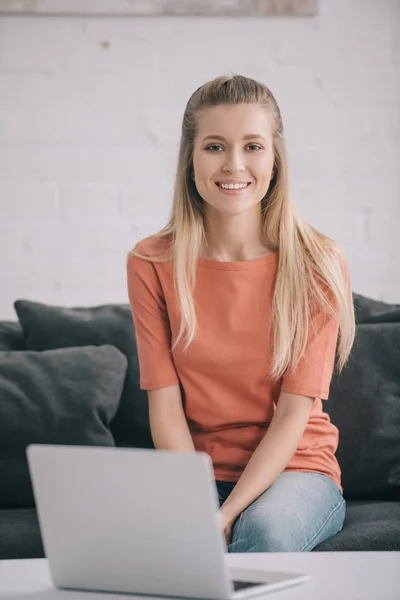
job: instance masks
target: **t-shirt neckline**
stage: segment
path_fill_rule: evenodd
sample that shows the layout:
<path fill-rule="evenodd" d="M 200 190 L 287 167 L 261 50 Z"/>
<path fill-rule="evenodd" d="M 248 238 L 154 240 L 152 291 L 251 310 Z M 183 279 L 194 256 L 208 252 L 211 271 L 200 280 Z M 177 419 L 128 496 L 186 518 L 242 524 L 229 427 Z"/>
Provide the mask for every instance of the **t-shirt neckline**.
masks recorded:
<path fill-rule="evenodd" d="M 201 256 L 198 260 L 198 265 L 208 268 L 222 270 L 247 270 L 257 268 L 269 264 L 274 264 L 277 260 L 278 256 L 278 252 L 271 252 L 270 254 L 254 259 L 242 261 L 220 261 L 213 259 L 209 259 Z"/>

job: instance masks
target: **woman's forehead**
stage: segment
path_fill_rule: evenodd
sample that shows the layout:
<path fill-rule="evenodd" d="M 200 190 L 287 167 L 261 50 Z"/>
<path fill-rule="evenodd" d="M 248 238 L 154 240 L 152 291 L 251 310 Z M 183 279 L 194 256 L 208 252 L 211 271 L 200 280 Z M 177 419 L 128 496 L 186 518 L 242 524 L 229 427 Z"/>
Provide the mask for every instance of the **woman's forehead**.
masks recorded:
<path fill-rule="evenodd" d="M 220 136 L 226 138 L 240 138 L 251 134 L 255 136 L 271 137 L 271 118 L 268 110 L 264 106 L 257 104 L 240 104 L 236 105 L 221 105 L 213 107 L 201 109 L 197 115 L 197 137 L 200 138 L 210 135 Z"/>

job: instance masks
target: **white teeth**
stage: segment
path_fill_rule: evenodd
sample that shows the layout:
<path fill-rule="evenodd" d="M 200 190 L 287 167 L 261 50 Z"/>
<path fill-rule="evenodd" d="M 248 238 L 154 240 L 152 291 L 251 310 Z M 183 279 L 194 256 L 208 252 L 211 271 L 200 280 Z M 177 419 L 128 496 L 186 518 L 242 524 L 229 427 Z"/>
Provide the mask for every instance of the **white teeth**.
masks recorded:
<path fill-rule="evenodd" d="M 241 184 L 228 184 L 220 183 L 218 184 L 221 188 L 226 189 L 234 189 L 236 190 L 245 188 L 248 184 L 247 183 Z"/>

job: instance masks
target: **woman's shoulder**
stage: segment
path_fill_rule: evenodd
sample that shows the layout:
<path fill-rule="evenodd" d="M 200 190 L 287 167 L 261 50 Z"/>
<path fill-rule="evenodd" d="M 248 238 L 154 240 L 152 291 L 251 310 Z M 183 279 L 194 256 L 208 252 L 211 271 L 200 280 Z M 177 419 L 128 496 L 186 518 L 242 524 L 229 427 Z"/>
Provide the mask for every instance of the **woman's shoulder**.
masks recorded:
<path fill-rule="evenodd" d="M 168 251 L 170 247 L 170 239 L 166 236 L 161 236 L 154 234 L 138 241 L 130 252 L 128 256 L 135 256 L 134 252 L 135 253 L 140 254 L 147 257 L 161 257 L 165 256 Z"/>
<path fill-rule="evenodd" d="M 320 236 L 323 241 L 323 247 L 325 247 L 326 257 L 330 259 L 339 264 L 343 274 L 347 271 L 348 267 L 347 264 L 347 260 L 343 249 L 338 242 L 331 238 L 325 235 L 320 234 Z"/>
<path fill-rule="evenodd" d="M 152 235 L 138 241 L 133 248 L 128 254 L 127 261 L 128 279 L 138 275 L 142 280 L 149 282 L 155 282 L 160 274 L 168 267 L 168 258 L 169 245 L 168 240 L 160 236 Z"/>
<path fill-rule="evenodd" d="M 340 267 L 340 269 L 344 278 L 348 278 L 348 262 L 344 251 L 342 247 L 338 243 L 333 240 L 329 240 L 330 243 L 329 248 L 330 254 L 332 258 Z"/>

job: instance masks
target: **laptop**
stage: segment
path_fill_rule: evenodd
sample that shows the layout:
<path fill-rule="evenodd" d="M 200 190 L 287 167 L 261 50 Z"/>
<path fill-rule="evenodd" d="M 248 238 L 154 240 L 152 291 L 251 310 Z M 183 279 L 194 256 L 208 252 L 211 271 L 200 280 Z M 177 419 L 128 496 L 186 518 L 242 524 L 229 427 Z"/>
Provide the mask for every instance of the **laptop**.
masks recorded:
<path fill-rule="evenodd" d="M 248 598 L 304 582 L 310 577 L 302 574 L 243 569 L 231 571 L 226 562 L 227 548 L 218 513 L 219 505 L 211 459 L 206 453 L 190 453 L 145 449 L 31 444 L 26 450 L 44 548 L 54 586 L 65 589 L 223 600 Z"/>

